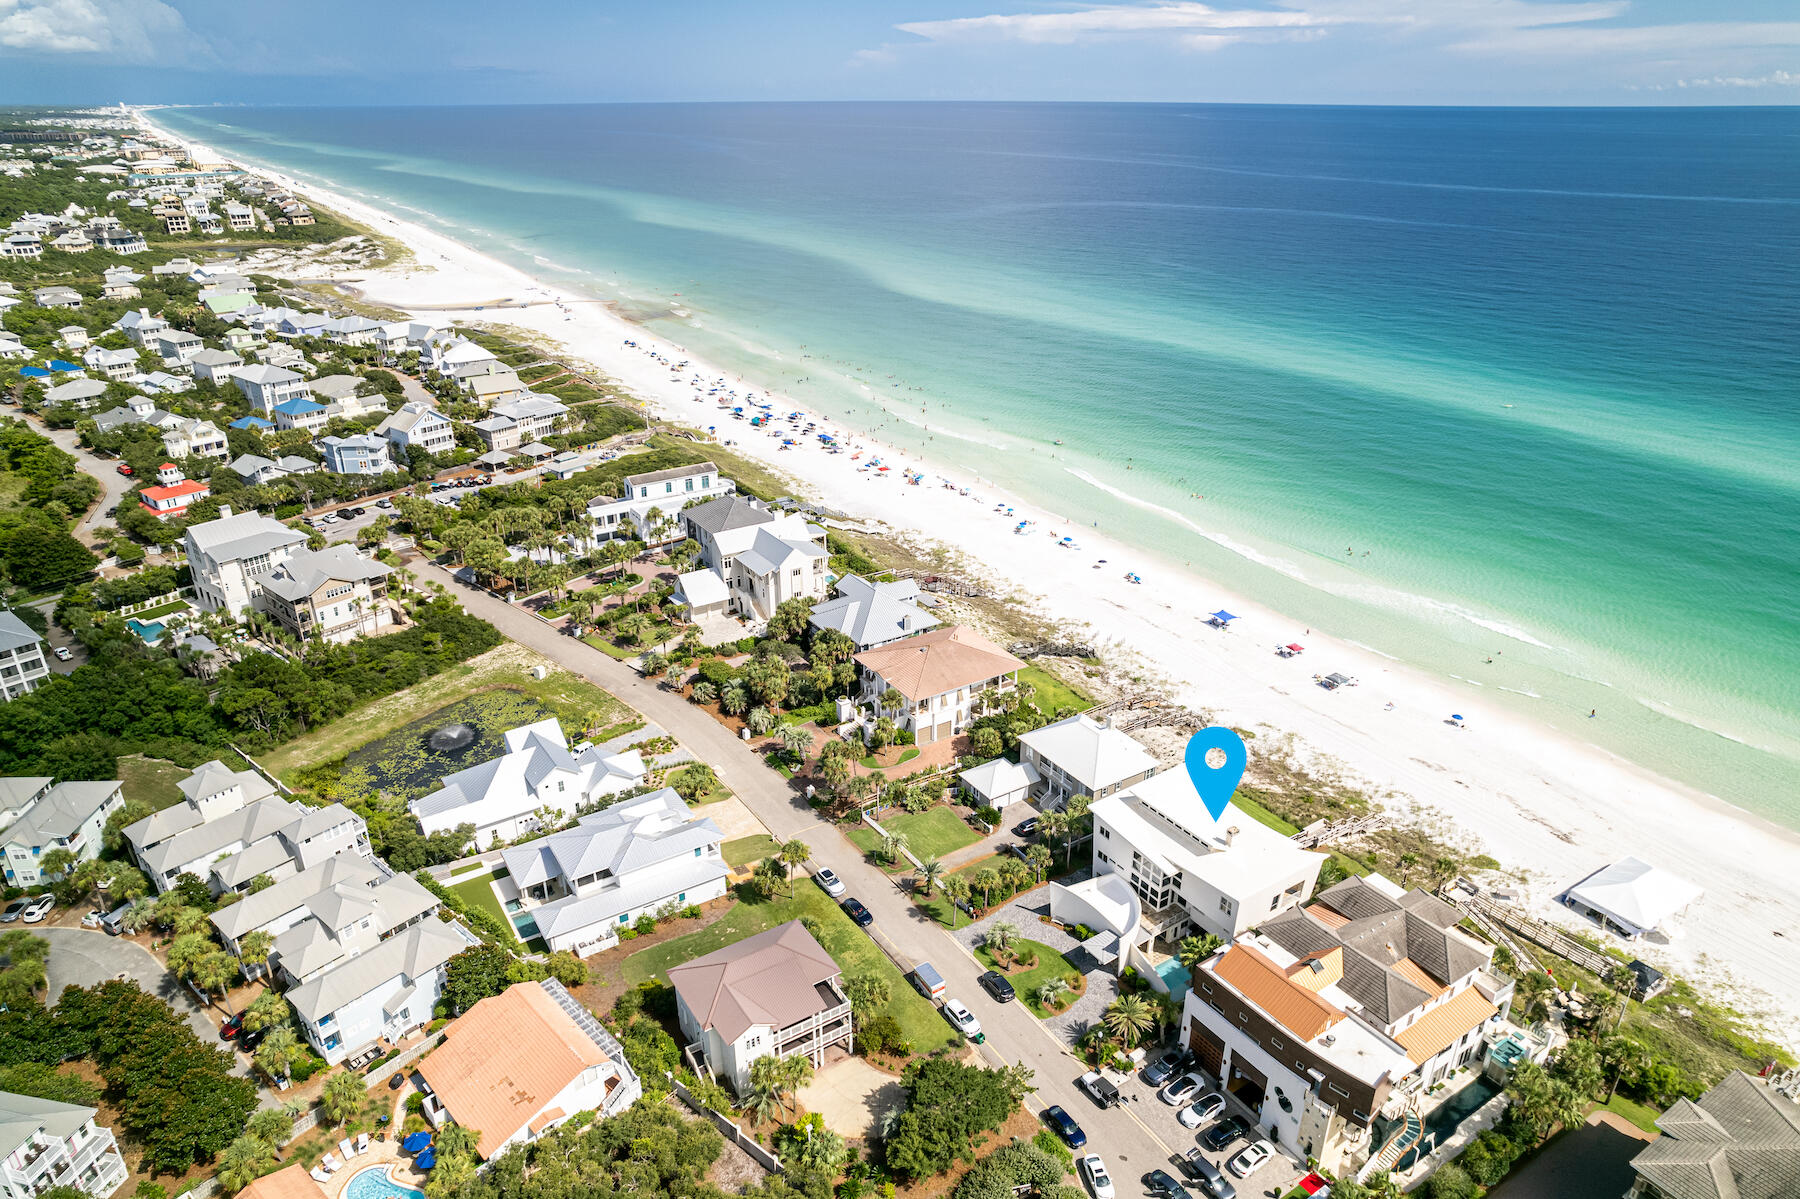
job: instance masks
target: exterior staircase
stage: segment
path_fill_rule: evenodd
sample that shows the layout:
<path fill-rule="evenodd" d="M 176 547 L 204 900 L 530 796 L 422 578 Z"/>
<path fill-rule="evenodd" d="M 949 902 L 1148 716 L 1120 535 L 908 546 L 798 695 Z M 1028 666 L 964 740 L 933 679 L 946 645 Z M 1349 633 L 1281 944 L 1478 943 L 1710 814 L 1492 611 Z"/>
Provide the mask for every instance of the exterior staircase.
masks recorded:
<path fill-rule="evenodd" d="M 1391 1136 L 1381 1149 L 1364 1167 L 1358 1174 L 1359 1183 L 1377 1171 L 1391 1171 L 1400 1158 L 1409 1150 L 1418 1144 L 1423 1134 L 1423 1124 L 1415 1103 L 1409 1105 L 1404 1114 L 1402 1127 Z"/>

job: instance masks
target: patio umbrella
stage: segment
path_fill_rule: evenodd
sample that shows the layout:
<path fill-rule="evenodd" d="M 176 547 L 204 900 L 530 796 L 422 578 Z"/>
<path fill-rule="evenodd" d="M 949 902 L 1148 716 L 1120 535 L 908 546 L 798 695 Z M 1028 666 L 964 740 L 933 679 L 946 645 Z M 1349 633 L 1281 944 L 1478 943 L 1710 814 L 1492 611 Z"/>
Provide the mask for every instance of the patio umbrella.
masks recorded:
<path fill-rule="evenodd" d="M 1222 609 L 1212 614 L 1213 619 L 1222 623 L 1231 621 L 1237 619 L 1237 617 L 1225 610 Z"/>
<path fill-rule="evenodd" d="M 430 1145 L 432 1134 L 428 1131 L 418 1131 L 403 1138 L 401 1142 L 402 1150 L 409 1153 L 417 1153 L 425 1149 Z"/>
<path fill-rule="evenodd" d="M 415 1166 L 422 1170 L 429 1170 L 434 1168 L 436 1160 L 435 1150 L 429 1148 L 415 1158 Z"/>

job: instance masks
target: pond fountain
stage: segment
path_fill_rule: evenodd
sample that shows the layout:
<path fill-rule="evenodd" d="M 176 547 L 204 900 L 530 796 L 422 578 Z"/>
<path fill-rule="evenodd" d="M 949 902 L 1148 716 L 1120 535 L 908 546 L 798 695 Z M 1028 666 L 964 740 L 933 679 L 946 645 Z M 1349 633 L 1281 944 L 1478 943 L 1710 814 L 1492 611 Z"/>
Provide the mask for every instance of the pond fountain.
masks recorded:
<path fill-rule="evenodd" d="M 426 742 L 429 749 L 437 753 L 453 753 L 467 748 L 478 736 L 477 730 L 469 724 L 460 722 L 441 727 L 427 734 Z"/>

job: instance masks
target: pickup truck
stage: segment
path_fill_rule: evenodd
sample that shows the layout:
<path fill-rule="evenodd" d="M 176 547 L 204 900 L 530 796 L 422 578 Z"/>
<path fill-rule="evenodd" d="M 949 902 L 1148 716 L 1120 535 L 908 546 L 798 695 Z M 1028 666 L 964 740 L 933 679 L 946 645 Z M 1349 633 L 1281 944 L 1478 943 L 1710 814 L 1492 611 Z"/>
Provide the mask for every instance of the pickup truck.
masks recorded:
<path fill-rule="evenodd" d="M 1116 1085 L 1099 1073 L 1091 1070 L 1080 1077 L 1079 1084 L 1101 1108 L 1109 1108 L 1120 1103 L 1122 1097 Z"/>

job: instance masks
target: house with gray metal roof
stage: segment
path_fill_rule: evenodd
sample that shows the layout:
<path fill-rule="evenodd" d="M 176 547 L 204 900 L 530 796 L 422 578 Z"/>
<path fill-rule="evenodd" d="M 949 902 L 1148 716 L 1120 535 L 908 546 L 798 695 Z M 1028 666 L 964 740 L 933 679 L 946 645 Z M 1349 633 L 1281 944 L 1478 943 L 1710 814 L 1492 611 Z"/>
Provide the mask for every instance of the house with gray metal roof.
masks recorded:
<path fill-rule="evenodd" d="M 1697 1100 L 1680 1099 L 1654 1122 L 1664 1135 L 1647 1146 L 1631 1161 L 1637 1177 L 1626 1199 L 1789 1199 L 1800 1194 L 1800 1105 L 1766 1081 L 1734 1070 Z"/>
<path fill-rule="evenodd" d="M 35 689 L 50 673 L 44 649 L 44 639 L 11 610 L 0 610 L 0 701 L 11 701 Z"/>
<path fill-rule="evenodd" d="M 107 818 L 123 807 L 122 782 L 116 781 L 72 781 L 55 784 L 26 806 L 0 835 L 0 852 L 4 852 L 4 875 L 8 886 L 30 888 L 55 880 L 62 875 L 49 875 L 41 868 L 44 856 L 58 849 L 68 850 L 79 861 L 97 858 L 102 847 L 102 836 Z"/>
<path fill-rule="evenodd" d="M 916 582 L 910 579 L 896 582 L 868 582 L 854 574 L 836 580 L 836 597 L 816 605 L 808 621 L 816 629 L 831 629 L 850 637 L 858 650 L 871 649 L 936 627 L 942 622 L 919 604 L 920 591 Z"/>
<path fill-rule="evenodd" d="M 198 605 L 208 611 L 224 610 L 240 616 L 251 607 L 256 594 L 255 579 L 273 570 L 307 542 L 306 534 L 256 512 L 234 514 L 223 505 L 219 519 L 188 527 L 183 534 Z M 267 459 L 258 459 L 252 468 L 265 472 Z M 241 456 L 233 469 L 245 461 Z"/>
<path fill-rule="evenodd" d="M 304 1033 L 314 1048 L 333 1064 L 376 1046 L 382 1039 L 392 1043 L 428 1023 L 443 990 L 446 963 L 457 954 L 480 943 L 459 924 L 426 918 L 287 992 Z"/>
<path fill-rule="evenodd" d="M 96 1125 L 94 1108 L 0 1091 L 0 1191 L 10 1199 L 28 1199 L 56 1185 L 77 1188 L 93 1199 L 108 1199 L 127 1179 L 129 1172 L 110 1129 Z"/>

